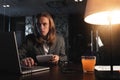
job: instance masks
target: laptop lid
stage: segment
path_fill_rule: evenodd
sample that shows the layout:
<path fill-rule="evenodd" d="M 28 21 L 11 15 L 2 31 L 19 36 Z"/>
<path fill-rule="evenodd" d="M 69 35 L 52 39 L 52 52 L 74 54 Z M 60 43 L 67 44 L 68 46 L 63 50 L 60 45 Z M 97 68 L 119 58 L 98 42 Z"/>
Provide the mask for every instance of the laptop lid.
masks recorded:
<path fill-rule="evenodd" d="M 20 67 L 19 69 L 20 64 L 18 63 L 18 59 L 16 45 L 14 37 L 14 33 L 12 32 L 0 32 L 0 37 L 1 35 L 0 42 L 0 54 L 1 52 L 0 57 L 0 65 L 1 63 L 0 68 L 0 72 L 3 72 L 8 73 L 6 72 L 19 73 L 20 71 Z"/>
<path fill-rule="evenodd" d="M 25 74 L 39 71 L 48 70 L 51 68 L 44 66 L 37 66 L 33 68 L 26 68 L 26 69 L 22 67 L 21 67 L 19 55 L 18 49 L 16 36 L 15 32 L 0 32 L 0 36 L 2 36 L 2 38 L 0 40 L 0 54 L 1 52 L 0 60 L 1 66 L 0 67 L 0 71 L 5 72 L 9 72 L 16 73 Z"/>

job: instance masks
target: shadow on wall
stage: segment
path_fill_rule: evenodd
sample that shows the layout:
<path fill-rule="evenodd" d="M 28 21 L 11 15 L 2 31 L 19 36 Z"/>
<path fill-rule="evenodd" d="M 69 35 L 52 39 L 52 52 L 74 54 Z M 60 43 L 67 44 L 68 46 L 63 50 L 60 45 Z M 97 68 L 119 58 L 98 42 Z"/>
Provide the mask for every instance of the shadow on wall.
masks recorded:
<path fill-rule="evenodd" d="M 81 60 L 80 62 L 81 58 L 81 54 L 82 55 L 87 52 L 88 49 L 89 51 L 89 48 L 87 44 L 85 36 L 81 35 L 83 34 L 78 34 L 78 35 L 74 37 L 73 41 L 73 45 L 71 47 L 70 53 L 69 58 L 70 56 L 70 61 L 74 62 L 75 63 L 81 63 Z"/>

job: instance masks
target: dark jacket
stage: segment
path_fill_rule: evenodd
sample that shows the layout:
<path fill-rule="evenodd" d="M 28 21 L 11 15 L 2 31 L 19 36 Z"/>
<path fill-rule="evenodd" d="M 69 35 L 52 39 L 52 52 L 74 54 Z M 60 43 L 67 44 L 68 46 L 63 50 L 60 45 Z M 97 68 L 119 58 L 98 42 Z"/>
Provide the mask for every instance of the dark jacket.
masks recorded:
<path fill-rule="evenodd" d="M 26 57 L 31 57 L 36 61 L 37 61 L 36 58 L 37 55 L 44 55 L 45 54 L 44 51 L 43 46 L 36 41 L 36 36 L 33 34 L 28 34 L 30 35 L 26 36 L 26 38 L 22 45 L 21 47 L 20 45 L 19 51 L 21 60 L 22 59 Z M 49 54 L 52 54 L 59 55 L 60 59 L 60 61 L 66 61 L 67 59 L 67 57 L 65 53 L 65 45 L 64 38 L 60 35 L 57 34 L 56 37 L 56 39 L 54 43 L 49 49 Z"/>

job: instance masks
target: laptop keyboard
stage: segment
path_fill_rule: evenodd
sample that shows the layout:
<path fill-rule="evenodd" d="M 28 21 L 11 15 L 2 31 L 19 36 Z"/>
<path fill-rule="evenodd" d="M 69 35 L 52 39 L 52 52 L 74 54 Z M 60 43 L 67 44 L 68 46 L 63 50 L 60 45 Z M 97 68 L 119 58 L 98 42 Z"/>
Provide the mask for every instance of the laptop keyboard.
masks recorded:
<path fill-rule="evenodd" d="M 30 67 L 22 66 L 22 69 L 25 70 L 35 70 L 43 68 L 47 68 L 46 67 L 42 66 L 34 66 Z"/>

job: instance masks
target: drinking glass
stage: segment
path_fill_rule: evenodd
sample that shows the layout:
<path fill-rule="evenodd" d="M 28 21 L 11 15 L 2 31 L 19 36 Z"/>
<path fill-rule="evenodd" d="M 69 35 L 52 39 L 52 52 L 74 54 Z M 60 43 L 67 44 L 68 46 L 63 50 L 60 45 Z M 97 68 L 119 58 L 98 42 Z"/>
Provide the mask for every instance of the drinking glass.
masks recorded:
<path fill-rule="evenodd" d="M 94 68 L 96 63 L 96 56 L 81 56 L 82 65 L 83 71 L 84 72 L 94 72 Z"/>

